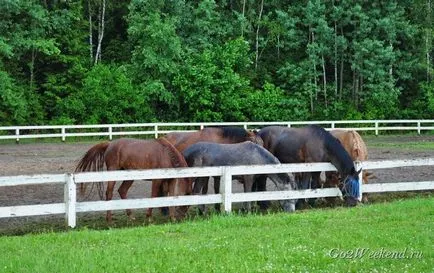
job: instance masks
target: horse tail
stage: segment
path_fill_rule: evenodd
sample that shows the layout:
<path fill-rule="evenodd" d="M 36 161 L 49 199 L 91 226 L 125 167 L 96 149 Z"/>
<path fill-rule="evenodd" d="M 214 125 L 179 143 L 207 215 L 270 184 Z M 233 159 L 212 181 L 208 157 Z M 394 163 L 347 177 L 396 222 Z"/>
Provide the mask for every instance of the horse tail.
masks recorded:
<path fill-rule="evenodd" d="M 156 140 L 161 144 L 161 145 L 165 147 L 169 154 L 171 160 L 172 166 L 176 168 L 183 167 L 188 167 L 188 165 L 184 157 L 165 137 L 161 137 Z M 182 178 L 182 180 L 187 186 L 187 192 L 185 192 L 191 194 L 192 188 L 192 183 L 191 178 Z"/>
<path fill-rule="evenodd" d="M 75 168 L 75 172 L 98 171 L 104 170 L 103 169 L 105 161 L 105 152 L 109 146 L 110 142 L 106 141 L 108 142 L 103 142 L 95 145 L 88 150 L 80 160 Z M 80 194 L 83 195 L 85 194 L 87 185 L 89 183 L 81 183 L 80 188 Z M 98 183 L 99 195 L 102 200 L 102 183 Z"/>

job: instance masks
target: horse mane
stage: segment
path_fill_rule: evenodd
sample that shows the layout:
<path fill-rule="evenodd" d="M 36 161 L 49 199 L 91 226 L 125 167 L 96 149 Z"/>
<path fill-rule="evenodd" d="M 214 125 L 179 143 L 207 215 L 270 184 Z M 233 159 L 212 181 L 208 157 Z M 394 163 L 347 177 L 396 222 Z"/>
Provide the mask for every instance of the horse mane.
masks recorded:
<path fill-rule="evenodd" d="M 220 129 L 224 138 L 230 138 L 236 140 L 240 142 L 245 141 L 248 136 L 248 132 L 243 128 L 237 127 L 233 127 L 229 126 L 231 127 L 215 127 Z"/>
<path fill-rule="evenodd" d="M 178 167 L 188 167 L 187 163 L 186 163 L 185 159 L 179 151 L 164 137 L 161 137 L 157 139 L 158 143 L 159 143 L 167 150 L 171 160 L 173 167 L 177 168 Z"/>
<path fill-rule="evenodd" d="M 329 154 L 333 155 L 339 162 L 343 172 L 346 174 L 354 174 L 355 172 L 354 165 L 353 161 L 348 153 L 337 138 L 334 137 L 331 133 L 327 131 L 323 128 L 315 125 L 310 125 L 309 127 L 314 135 L 318 136 L 323 142 Z"/>
<path fill-rule="evenodd" d="M 366 160 L 368 156 L 366 146 L 361 138 L 361 137 L 356 131 L 352 130 L 350 131 L 349 131 L 353 138 L 353 150 L 357 152 L 356 159 L 359 160 Z"/>
<path fill-rule="evenodd" d="M 167 150 L 174 168 L 183 167 L 188 167 L 188 165 L 184 157 L 165 137 L 161 137 L 157 139 L 158 143 L 159 143 Z M 187 178 L 182 178 L 177 181 L 183 181 L 186 183 L 187 187 L 187 193 L 191 193 L 192 189 L 192 180 L 193 179 L 185 177 Z"/>

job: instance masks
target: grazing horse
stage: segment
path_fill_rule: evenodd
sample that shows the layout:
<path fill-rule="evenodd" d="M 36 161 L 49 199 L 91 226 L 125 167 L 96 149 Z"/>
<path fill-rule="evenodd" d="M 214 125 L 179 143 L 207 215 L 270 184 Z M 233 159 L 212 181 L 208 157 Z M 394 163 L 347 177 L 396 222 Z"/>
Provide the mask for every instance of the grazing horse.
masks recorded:
<path fill-rule="evenodd" d="M 259 145 L 263 146 L 263 141 L 258 135 L 256 131 L 250 131 L 243 128 L 237 127 L 209 127 L 193 132 L 174 132 L 170 133 L 165 136 L 167 140 L 173 144 L 175 148 L 182 152 L 191 145 L 201 141 L 204 142 L 209 142 L 225 144 L 238 143 L 246 141 L 250 141 Z"/>
<path fill-rule="evenodd" d="M 336 138 L 337 138 L 348 153 L 353 161 L 366 161 L 368 158 L 368 152 L 367 147 L 360 134 L 353 130 L 331 130 L 330 133 Z M 326 180 L 323 187 L 333 187 L 339 185 L 339 178 L 336 172 L 326 172 Z M 368 179 L 372 174 L 364 170 L 362 177 L 363 183 L 368 183 Z M 363 195 L 363 202 L 367 202 L 367 195 Z"/>
<path fill-rule="evenodd" d="M 176 132 L 168 133 L 165 137 L 168 141 L 172 143 L 174 147 L 182 153 L 183 151 L 191 145 L 201 141 L 208 142 L 227 144 L 244 142 L 245 141 L 250 141 L 259 145 L 263 146 L 263 141 L 258 135 L 256 131 L 252 131 L 244 129 L 239 127 L 225 126 L 226 127 L 207 127 L 197 131 L 191 132 Z M 158 196 L 165 195 L 162 191 Z M 207 182 L 205 186 L 207 191 L 208 184 Z M 164 208 L 163 211 L 164 214 Z"/>
<path fill-rule="evenodd" d="M 156 168 L 165 168 L 188 167 L 183 156 L 165 138 L 161 138 L 154 140 L 143 140 L 126 138 L 122 138 L 111 142 L 103 142 L 95 145 L 88 150 L 79 162 L 76 168 L 76 172 L 91 171 L 102 171 L 105 163 L 107 170 L 155 169 Z M 156 197 L 160 187 L 168 187 L 168 196 L 182 195 L 191 194 L 192 186 L 191 179 L 186 178 L 182 179 L 158 179 L 152 181 L 152 197 Z M 122 183 L 118 190 L 121 198 L 126 200 L 128 190 L 131 186 L 134 180 L 127 180 Z M 178 208 L 175 216 L 175 207 L 169 208 L 171 220 L 175 220 L 179 213 L 182 218 L 188 207 Z M 113 196 L 113 192 L 116 181 L 109 181 L 106 190 L 106 200 L 111 200 Z M 107 211 L 106 219 L 110 224 L 112 221 L 112 211 Z M 152 208 L 148 208 L 146 217 L 152 217 Z M 81 184 L 81 192 L 84 194 L 86 183 Z M 127 210 L 127 215 L 134 220 L 131 210 Z"/>
<path fill-rule="evenodd" d="M 263 147 L 246 140 L 245 142 L 233 144 L 222 144 L 207 142 L 199 142 L 192 145 L 182 152 L 189 167 L 212 166 L 256 165 L 263 164 L 280 164 L 279 160 Z M 287 174 L 279 173 L 281 174 L 251 175 L 244 175 L 240 178 L 244 185 L 244 192 L 251 192 L 255 176 L 262 176 L 269 177 L 276 185 L 281 190 L 296 189 L 296 185 L 292 177 Z M 194 194 L 207 194 L 208 177 L 196 178 L 193 189 Z M 281 202 L 285 211 L 295 211 L 295 200 L 286 200 Z M 214 188 L 216 193 L 219 193 L 220 177 L 214 177 Z M 250 210 L 250 203 L 248 203 L 248 210 Z M 241 180 L 238 176 L 236 180 Z"/>
<path fill-rule="evenodd" d="M 337 169 L 342 178 L 341 190 L 346 198 L 349 205 L 356 205 L 359 197 L 359 182 L 358 175 L 360 171 L 356 172 L 352 159 L 348 153 L 337 139 L 324 129 L 315 125 L 299 128 L 291 128 L 279 126 L 271 126 L 265 127 L 260 130 L 259 135 L 264 141 L 264 146 L 283 163 L 323 162 L 331 162 Z M 320 185 L 320 172 L 306 173 L 305 171 L 302 175 L 300 188 L 305 189 L 309 188 L 311 182 L 310 188 L 318 188 Z M 259 180 L 257 186 L 259 191 L 266 186 Z"/>

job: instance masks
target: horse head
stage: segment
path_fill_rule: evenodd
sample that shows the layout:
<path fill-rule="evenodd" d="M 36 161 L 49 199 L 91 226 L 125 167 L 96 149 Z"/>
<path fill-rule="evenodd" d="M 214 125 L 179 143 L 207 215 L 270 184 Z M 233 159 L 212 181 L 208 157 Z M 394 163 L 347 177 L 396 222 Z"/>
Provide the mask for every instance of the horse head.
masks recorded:
<path fill-rule="evenodd" d="M 346 176 L 345 179 L 342 184 L 341 190 L 348 205 L 351 206 L 355 206 L 358 204 L 360 196 L 360 191 L 359 186 L 361 182 L 360 180 L 359 182 L 359 175 L 362 170 L 357 171 L 353 168 L 351 174 Z"/>
<path fill-rule="evenodd" d="M 246 140 L 250 141 L 262 147 L 264 146 L 264 143 L 261 137 L 259 136 L 258 131 L 254 130 L 247 132 L 247 138 Z"/>
<path fill-rule="evenodd" d="M 294 175 L 290 173 L 282 173 L 278 174 L 273 174 L 269 175 L 269 177 L 275 184 L 280 191 L 286 191 L 297 190 L 297 185 L 294 178 Z M 289 212 L 294 212 L 296 208 L 297 199 L 290 199 L 288 200 L 282 200 L 281 199 L 280 204 L 284 211 Z"/>

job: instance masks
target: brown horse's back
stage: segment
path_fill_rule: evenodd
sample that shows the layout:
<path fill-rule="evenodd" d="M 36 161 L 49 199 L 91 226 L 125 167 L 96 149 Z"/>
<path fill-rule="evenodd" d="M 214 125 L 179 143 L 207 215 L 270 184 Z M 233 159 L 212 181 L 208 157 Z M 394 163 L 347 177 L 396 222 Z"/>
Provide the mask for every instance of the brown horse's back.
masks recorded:
<path fill-rule="evenodd" d="M 195 132 L 175 132 L 167 134 L 165 137 L 177 150 L 181 152 L 183 151 L 189 146 L 197 142 L 201 141 L 201 131 L 197 131 Z"/>
<path fill-rule="evenodd" d="M 166 168 L 172 167 L 171 159 L 167 154 L 162 145 L 158 142 L 154 140 L 146 140 L 124 138 L 113 141 L 107 149 L 105 156 L 106 165 L 108 170 L 118 170 L 141 169 Z"/>
<path fill-rule="evenodd" d="M 198 142 L 210 142 L 224 144 L 238 143 L 246 141 L 251 141 L 262 146 L 262 139 L 254 132 L 248 131 L 242 128 L 234 127 L 208 127 L 198 131 L 192 132 L 175 132 L 167 134 L 165 137 L 176 149 L 182 153 L 185 149 L 194 144 Z"/>

